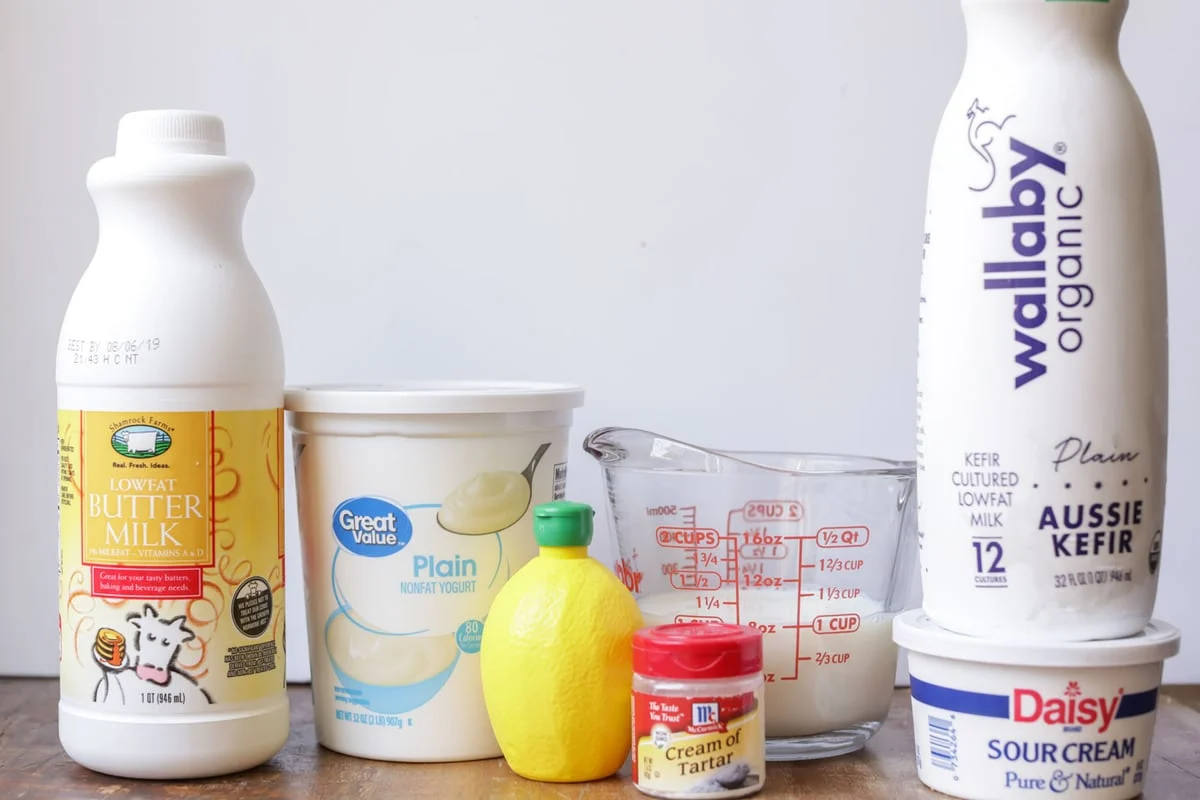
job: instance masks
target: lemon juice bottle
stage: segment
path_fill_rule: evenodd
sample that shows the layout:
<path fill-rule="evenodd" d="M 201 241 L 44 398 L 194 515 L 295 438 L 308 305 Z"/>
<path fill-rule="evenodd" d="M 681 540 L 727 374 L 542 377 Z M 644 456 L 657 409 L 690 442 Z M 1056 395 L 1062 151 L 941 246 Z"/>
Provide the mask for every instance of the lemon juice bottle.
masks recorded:
<path fill-rule="evenodd" d="M 594 509 L 585 504 L 558 500 L 535 507 L 534 530 L 540 553 L 511 577 L 494 600 L 483 630 L 480 655 L 484 697 L 493 730 L 511 770 L 525 778 L 550 782 L 577 782 L 603 779 L 615 773 L 629 756 L 631 740 L 632 636 L 644 623 L 633 596 L 613 573 L 587 553 L 593 532 Z"/>

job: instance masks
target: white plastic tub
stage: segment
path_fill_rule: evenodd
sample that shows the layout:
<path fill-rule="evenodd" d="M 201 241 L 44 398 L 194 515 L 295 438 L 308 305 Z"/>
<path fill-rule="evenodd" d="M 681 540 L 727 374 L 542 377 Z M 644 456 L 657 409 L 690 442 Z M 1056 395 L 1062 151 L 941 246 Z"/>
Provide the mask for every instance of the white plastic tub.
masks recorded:
<path fill-rule="evenodd" d="M 1141 634 L 1118 640 L 1069 643 L 1017 645 L 961 636 L 937 627 L 920 609 L 894 619 L 894 640 L 909 653 L 916 763 L 920 780 L 932 789 L 968 800 L 1002 800 L 1006 798 L 1088 798 L 1092 800 L 1126 800 L 1143 791 L 1149 759 L 1164 660 L 1179 652 L 1180 631 L 1165 622 L 1153 621 Z"/>
<path fill-rule="evenodd" d="M 569 426 L 583 395 L 578 387 L 560 384 L 439 382 L 390 386 L 329 386 L 297 388 L 286 393 L 286 407 L 294 441 L 296 485 L 306 594 L 313 698 L 318 742 L 331 749 L 359 757 L 400 761 L 456 761 L 500 756 L 484 706 L 477 654 L 483 625 L 493 598 L 508 577 L 537 553 L 531 522 L 531 507 L 564 496 Z"/>

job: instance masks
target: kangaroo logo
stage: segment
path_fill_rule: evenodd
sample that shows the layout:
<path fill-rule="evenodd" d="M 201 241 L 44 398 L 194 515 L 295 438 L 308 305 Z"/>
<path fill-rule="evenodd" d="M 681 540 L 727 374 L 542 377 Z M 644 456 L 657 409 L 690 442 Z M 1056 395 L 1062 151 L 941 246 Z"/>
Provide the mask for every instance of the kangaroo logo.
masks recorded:
<path fill-rule="evenodd" d="M 980 105 L 979 99 L 975 99 L 967 113 L 968 124 L 968 142 L 971 147 L 984 161 L 988 165 L 989 177 L 984 185 L 968 187 L 973 191 L 980 192 L 988 190 L 995 181 L 997 170 L 995 160 L 989 149 L 1005 124 L 1016 116 L 1008 115 L 998 122 L 988 116 L 989 109 Z"/>

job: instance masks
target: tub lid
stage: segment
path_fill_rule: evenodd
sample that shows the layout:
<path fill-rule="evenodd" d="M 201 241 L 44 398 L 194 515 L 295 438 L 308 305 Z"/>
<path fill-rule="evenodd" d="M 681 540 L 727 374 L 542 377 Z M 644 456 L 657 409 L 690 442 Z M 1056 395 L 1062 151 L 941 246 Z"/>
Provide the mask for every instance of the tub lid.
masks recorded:
<path fill-rule="evenodd" d="M 582 406 L 584 393 L 580 386 L 562 383 L 488 381 L 408 381 L 394 384 L 326 384 L 289 387 L 285 393 L 285 407 L 288 411 L 308 413 L 361 414 L 454 414 L 521 413 L 568 410 Z"/>
<path fill-rule="evenodd" d="M 1141 633 L 1121 639 L 1079 642 L 1014 642 L 965 636 L 948 631 L 938 626 L 919 608 L 899 615 L 893 621 L 893 638 L 898 645 L 914 652 L 945 658 L 989 664 L 1058 667 L 1087 667 L 1134 666 L 1162 661 L 1177 654 L 1180 648 L 1180 630 L 1160 620 L 1152 620 Z"/>

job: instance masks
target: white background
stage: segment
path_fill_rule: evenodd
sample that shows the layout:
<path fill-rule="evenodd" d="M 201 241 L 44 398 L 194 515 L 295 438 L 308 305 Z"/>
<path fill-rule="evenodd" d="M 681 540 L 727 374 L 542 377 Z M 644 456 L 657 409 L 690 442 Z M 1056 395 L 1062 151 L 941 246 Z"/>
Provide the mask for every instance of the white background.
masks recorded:
<path fill-rule="evenodd" d="M 247 248 L 275 303 L 284 334 L 289 382 L 439 377 L 573 380 L 589 390 L 571 443 L 571 495 L 600 505 L 599 471 L 578 445 L 585 432 L 605 424 L 639 426 L 713 446 L 854 451 L 909 459 L 914 453 L 916 311 L 926 170 L 934 132 L 964 57 L 965 39 L 957 0 L 865 0 L 846 2 L 648 0 L 463 2 L 343 2 L 67 3 L 60 0 L 0 0 L 0 417 L 6 424 L 0 474 L 0 614 L 7 644 L 0 649 L 0 675 L 56 673 L 54 351 L 64 306 L 94 247 L 97 222 L 83 180 L 92 161 L 111 153 L 120 114 L 147 107 L 196 107 L 224 116 L 231 153 L 250 162 L 259 180 L 246 217 Z M 1200 681 L 1200 620 L 1191 590 L 1200 547 L 1188 510 L 1200 473 L 1190 456 L 1200 445 L 1200 316 L 1188 307 L 1197 292 L 1197 144 L 1200 5 L 1186 0 L 1133 0 L 1121 50 L 1155 129 L 1163 169 L 1172 305 L 1170 489 L 1163 574 L 1157 613 L 1184 628 L 1184 652 L 1166 666 L 1168 681 Z M 308 678 L 295 518 L 289 521 L 289 675 Z M 606 531 L 594 551 L 609 562 Z"/>

